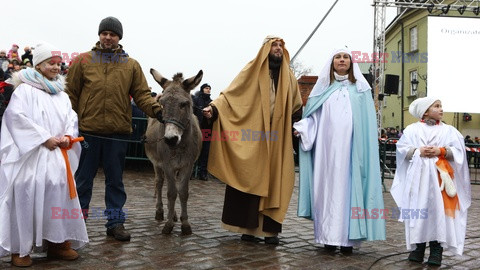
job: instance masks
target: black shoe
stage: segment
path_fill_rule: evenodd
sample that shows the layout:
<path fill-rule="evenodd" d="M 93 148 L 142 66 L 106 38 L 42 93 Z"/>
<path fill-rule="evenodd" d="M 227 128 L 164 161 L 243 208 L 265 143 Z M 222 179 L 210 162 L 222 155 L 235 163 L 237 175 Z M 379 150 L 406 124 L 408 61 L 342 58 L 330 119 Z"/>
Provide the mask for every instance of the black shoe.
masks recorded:
<path fill-rule="evenodd" d="M 107 231 L 107 235 L 112 236 L 117 240 L 122 241 L 130 241 L 131 236 L 130 234 L 125 228 L 123 224 L 120 224 L 112 228 L 108 228 Z"/>
<path fill-rule="evenodd" d="M 415 245 L 418 247 L 410 253 L 408 259 L 409 261 L 420 262 L 422 263 L 424 259 L 425 250 L 426 246 L 426 243 L 420 243 Z"/>
<path fill-rule="evenodd" d="M 274 237 L 265 237 L 265 242 L 266 244 L 277 245 L 279 244 L 279 238 L 276 236 L 272 236 Z"/>
<path fill-rule="evenodd" d="M 352 254 L 353 251 L 353 247 L 351 246 L 341 246 L 340 248 L 340 252 L 344 254 Z"/>
<path fill-rule="evenodd" d="M 442 259 L 443 247 L 436 241 L 431 241 L 430 244 L 430 255 L 428 259 L 427 264 L 432 265 L 440 266 L 442 261 Z"/>
<path fill-rule="evenodd" d="M 207 179 L 208 179 L 206 174 L 204 175 L 199 176 L 199 178 L 198 179 L 203 181 L 207 181 Z"/>
<path fill-rule="evenodd" d="M 327 251 L 335 251 L 337 247 L 338 246 L 330 245 L 325 244 L 324 247 Z"/>
<path fill-rule="evenodd" d="M 244 234 L 242 234 L 241 239 L 242 241 L 253 242 L 259 242 L 260 240 L 260 239 L 252 235 Z"/>

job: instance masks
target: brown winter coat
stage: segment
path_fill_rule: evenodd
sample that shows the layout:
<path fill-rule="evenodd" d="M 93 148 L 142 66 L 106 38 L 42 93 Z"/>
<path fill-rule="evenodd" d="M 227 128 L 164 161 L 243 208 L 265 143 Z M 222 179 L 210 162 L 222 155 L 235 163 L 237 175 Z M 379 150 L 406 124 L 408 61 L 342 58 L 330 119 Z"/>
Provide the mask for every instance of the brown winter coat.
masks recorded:
<path fill-rule="evenodd" d="M 149 116 L 154 117 L 160 110 L 160 105 L 151 97 L 149 88 L 146 79 L 138 62 L 124 53 L 121 45 L 114 51 L 101 49 L 98 41 L 96 46 L 90 51 L 79 55 L 70 66 L 67 77 L 67 87 L 66 91 L 70 98 L 73 109 L 77 112 L 79 121 L 79 130 L 86 133 L 103 134 L 128 134 L 132 132 L 132 112 L 130 99 L 131 95 L 137 106 Z"/>

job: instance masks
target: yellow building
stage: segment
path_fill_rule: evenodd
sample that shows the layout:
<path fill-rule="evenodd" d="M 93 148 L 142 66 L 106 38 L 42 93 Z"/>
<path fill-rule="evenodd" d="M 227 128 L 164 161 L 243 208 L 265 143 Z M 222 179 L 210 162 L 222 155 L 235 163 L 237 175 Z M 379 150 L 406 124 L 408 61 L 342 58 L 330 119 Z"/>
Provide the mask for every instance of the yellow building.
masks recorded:
<path fill-rule="evenodd" d="M 436 10 L 431 14 L 426 9 L 416 9 L 414 10 L 408 10 L 404 13 L 400 12 L 387 28 L 385 38 L 385 88 L 384 92 L 393 92 L 398 91 L 398 94 L 392 94 L 385 96 L 383 102 L 381 102 L 382 109 L 381 122 L 383 128 L 392 127 L 399 129 L 403 128 L 416 121 L 408 112 L 408 108 L 412 101 L 419 97 L 426 97 L 428 89 L 427 66 L 428 59 L 427 44 L 428 15 L 439 15 L 440 11 Z M 473 138 L 476 136 L 480 137 L 480 114 L 465 114 L 462 112 L 445 113 L 443 119 L 445 123 L 455 126 L 464 136 L 469 135 Z M 440 16 L 455 16 L 476 17 L 473 13 L 468 11 L 461 15 L 455 10 L 452 10 L 445 15 Z M 471 121 L 465 121 L 468 116 L 471 116 Z M 398 88 L 396 88 L 396 82 L 398 79 Z M 451 48 L 454 50 L 459 48 Z"/>

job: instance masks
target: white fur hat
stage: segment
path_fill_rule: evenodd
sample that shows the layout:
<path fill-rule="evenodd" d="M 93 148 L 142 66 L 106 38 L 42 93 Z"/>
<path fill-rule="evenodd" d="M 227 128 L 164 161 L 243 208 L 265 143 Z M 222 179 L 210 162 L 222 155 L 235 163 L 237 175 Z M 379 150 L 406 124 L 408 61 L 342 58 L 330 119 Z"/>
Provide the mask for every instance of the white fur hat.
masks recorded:
<path fill-rule="evenodd" d="M 59 56 L 61 59 L 61 51 L 57 48 L 50 44 L 45 42 L 42 42 L 35 46 L 35 48 L 33 54 L 33 65 L 34 67 L 44 61 L 55 56 Z"/>
<path fill-rule="evenodd" d="M 410 114 L 419 119 L 422 119 L 424 114 L 428 109 L 435 101 L 439 100 L 438 98 L 430 97 L 426 97 L 422 98 L 419 98 L 415 100 L 410 104 L 409 109 Z"/>

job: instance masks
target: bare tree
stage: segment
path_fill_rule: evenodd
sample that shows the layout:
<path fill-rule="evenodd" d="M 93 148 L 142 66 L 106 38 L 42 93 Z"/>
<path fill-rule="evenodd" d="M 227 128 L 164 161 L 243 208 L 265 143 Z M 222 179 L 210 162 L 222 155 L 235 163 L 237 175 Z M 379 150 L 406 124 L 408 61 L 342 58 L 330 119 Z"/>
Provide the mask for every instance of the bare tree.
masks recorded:
<path fill-rule="evenodd" d="M 291 68 L 294 73 L 295 76 L 298 80 L 301 76 L 305 75 L 308 75 L 312 73 L 312 67 L 305 67 L 302 63 L 298 61 L 295 61 L 290 64 L 290 66 Z"/>

